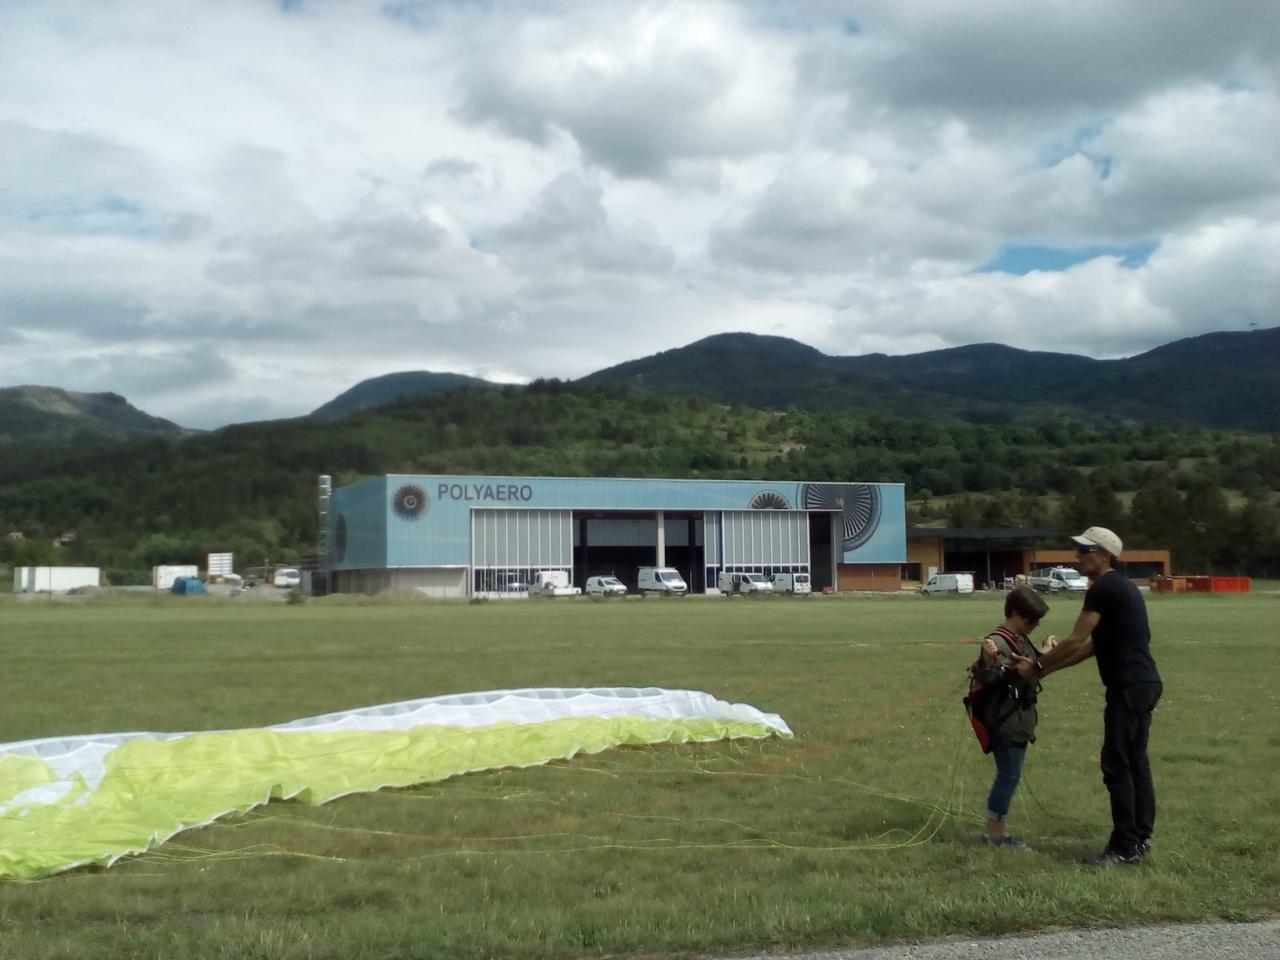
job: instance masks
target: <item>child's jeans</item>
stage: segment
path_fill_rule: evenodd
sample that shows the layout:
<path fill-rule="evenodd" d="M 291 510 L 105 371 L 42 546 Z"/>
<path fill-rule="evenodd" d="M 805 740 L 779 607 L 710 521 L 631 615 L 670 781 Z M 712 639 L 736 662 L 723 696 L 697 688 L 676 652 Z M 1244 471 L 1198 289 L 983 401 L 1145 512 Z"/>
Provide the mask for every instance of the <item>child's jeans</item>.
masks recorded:
<path fill-rule="evenodd" d="M 1020 781 L 1026 753 L 1027 743 L 1017 742 L 997 733 L 993 738 L 993 747 L 991 752 L 996 764 L 997 773 L 987 800 L 987 815 L 989 819 L 1004 822 L 1007 818 L 1013 798 Z"/>

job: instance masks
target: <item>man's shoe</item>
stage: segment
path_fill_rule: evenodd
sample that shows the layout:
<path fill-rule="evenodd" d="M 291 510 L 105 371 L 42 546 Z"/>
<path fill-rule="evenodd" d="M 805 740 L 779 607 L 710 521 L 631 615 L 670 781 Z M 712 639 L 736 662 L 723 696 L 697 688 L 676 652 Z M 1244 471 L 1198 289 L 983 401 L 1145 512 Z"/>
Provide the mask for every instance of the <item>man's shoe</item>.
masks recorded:
<path fill-rule="evenodd" d="M 1152 846 L 1152 842 L 1151 838 L 1146 838 L 1148 839 L 1141 840 L 1138 845 L 1138 853 L 1141 855 L 1145 855 L 1150 852 Z"/>
<path fill-rule="evenodd" d="M 1139 849 L 1131 853 L 1127 853 L 1109 848 L 1083 862 L 1095 866 L 1105 866 L 1114 865 L 1135 866 L 1142 864 L 1142 854 Z"/>

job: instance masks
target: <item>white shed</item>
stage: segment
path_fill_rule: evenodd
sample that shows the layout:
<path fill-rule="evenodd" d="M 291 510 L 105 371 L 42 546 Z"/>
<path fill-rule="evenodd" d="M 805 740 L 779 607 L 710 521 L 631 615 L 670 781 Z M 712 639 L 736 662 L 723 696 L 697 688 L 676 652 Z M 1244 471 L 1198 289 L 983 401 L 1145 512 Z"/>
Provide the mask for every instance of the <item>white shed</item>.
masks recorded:
<path fill-rule="evenodd" d="M 153 587 L 159 590 L 169 590 L 177 577 L 198 577 L 199 571 L 196 565 L 167 564 L 154 566 L 152 571 L 153 579 Z"/>
<path fill-rule="evenodd" d="M 99 586 L 101 578 L 100 568 L 94 567 L 32 566 L 14 568 L 14 593 L 47 592 L 65 592 L 81 587 L 94 587 Z"/>

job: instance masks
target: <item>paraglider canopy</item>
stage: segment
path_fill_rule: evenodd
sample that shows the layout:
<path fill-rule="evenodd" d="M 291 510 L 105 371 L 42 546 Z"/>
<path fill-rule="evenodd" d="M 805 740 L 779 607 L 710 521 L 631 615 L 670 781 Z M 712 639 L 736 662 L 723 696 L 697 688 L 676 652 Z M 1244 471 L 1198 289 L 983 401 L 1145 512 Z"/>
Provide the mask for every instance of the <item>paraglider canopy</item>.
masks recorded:
<path fill-rule="evenodd" d="M 182 733 L 136 732 L 63 736 L 0 744 L 0 878 L 36 878 L 90 863 L 107 867 L 124 855 L 145 851 L 182 830 L 210 824 L 231 813 L 242 813 L 276 798 L 316 805 L 347 794 L 436 782 L 485 770 L 526 768 L 621 746 L 712 742 L 721 740 L 793 735 L 783 719 L 745 704 L 725 702 L 703 691 L 647 688 L 536 688 L 463 693 L 351 709 L 262 728 Z"/>

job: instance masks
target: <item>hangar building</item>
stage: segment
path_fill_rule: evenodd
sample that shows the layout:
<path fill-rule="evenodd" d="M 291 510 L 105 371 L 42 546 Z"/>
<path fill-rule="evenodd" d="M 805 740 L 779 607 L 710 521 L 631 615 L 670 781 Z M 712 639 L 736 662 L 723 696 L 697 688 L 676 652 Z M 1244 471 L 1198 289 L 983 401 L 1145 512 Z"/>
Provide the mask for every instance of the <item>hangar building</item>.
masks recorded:
<path fill-rule="evenodd" d="M 507 593 L 510 583 L 530 580 L 536 571 L 563 570 L 581 587 L 589 576 L 611 573 L 634 588 L 640 566 L 670 566 L 679 570 L 694 593 L 715 586 L 720 571 L 764 573 L 809 572 L 814 587 L 897 589 L 907 556 L 904 489 L 902 484 L 756 481 L 389 475 L 332 490 L 327 476 L 320 479 L 321 558 L 327 558 L 329 589 L 335 592 L 375 592 L 393 588 L 418 589 L 437 596 L 482 596 Z"/>

